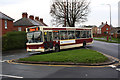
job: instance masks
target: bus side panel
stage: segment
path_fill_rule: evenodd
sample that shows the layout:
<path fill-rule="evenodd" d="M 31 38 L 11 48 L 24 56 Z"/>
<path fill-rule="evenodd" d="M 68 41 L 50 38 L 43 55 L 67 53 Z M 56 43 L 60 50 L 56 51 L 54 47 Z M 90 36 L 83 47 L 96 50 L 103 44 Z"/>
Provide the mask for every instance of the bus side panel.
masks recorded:
<path fill-rule="evenodd" d="M 79 39 L 75 40 L 75 43 L 62 44 L 59 46 L 61 46 L 60 49 L 66 49 L 70 48 L 83 46 L 83 44 L 84 40 L 87 44 L 92 44 L 93 40 L 94 39 L 90 38 L 88 39 Z M 68 41 L 69 41 L 69 40 L 68 39 Z"/>
<path fill-rule="evenodd" d="M 83 43 L 85 40 L 86 43 L 90 43 L 91 42 L 92 44 L 93 39 L 91 38 L 87 39 L 78 39 L 76 40 L 76 44 Z"/>
<path fill-rule="evenodd" d="M 53 46 L 55 47 L 57 45 L 61 46 L 60 45 L 60 41 L 56 40 L 57 41 L 53 41 Z"/>

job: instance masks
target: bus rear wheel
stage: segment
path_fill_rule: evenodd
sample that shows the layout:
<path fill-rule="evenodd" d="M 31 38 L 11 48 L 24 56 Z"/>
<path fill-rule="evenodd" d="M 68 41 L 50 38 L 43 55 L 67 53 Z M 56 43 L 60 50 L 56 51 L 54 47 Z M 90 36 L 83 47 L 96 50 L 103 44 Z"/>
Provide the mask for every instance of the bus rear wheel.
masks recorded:
<path fill-rule="evenodd" d="M 59 45 L 56 45 L 55 48 L 55 52 L 60 52 L 60 48 Z"/>
<path fill-rule="evenodd" d="M 83 44 L 83 48 L 86 48 L 86 42 L 84 40 Z"/>

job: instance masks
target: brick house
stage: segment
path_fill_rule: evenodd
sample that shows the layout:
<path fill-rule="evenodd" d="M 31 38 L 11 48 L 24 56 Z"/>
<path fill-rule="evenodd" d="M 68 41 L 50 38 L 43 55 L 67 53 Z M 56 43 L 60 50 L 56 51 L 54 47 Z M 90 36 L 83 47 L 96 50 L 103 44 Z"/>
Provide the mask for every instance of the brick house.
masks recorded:
<path fill-rule="evenodd" d="M 115 27 L 111 29 L 111 35 L 115 38 L 120 38 L 120 27 Z"/>
<path fill-rule="evenodd" d="M 18 20 L 15 22 L 14 23 L 14 27 L 15 27 L 17 31 L 25 31 L 26 29 L 26 28 L 34 26 L 47 26 L 43 21 L 43 19 L 41 17 L 39 20 L 39 17 L 35 17 L 35 20 L 34 17 L 35 16 L 31 15 L 28 17 L 28 15 L 25 11 L 25 13 L 22 13 L 22 18 Z"/>
<path fill-rule="evenodd" d="M 13 26 L 13 23 L 14 19 L 1 12 L 0 13 L 0 30 L 2 30 L 2 33 L 0 33 L 0 37 L 1 36 L 7 33 L 7 32 L 14 31 L 15 30 Z"/>
<path fill-rule="evenodd" d="M 100 34 L 105 35 L 110 34 L 110 31 L 112 27 L 113 26 L 109 27 L 111 26 L 107 24 L 107 20 L 106 23 L 103 23 L 103 21 L 99 27 L 98 28 L 98 32 L 97 30 L 98 33 L 96 34 Z"/>
<path fill-rule="evenodd" d="M 88 25 L 90 26 L 83 26 L 87 28 L 92 28 L 92 30 L 93 34 L 97 34 L 97 28 L 98 30 L 97 26 L 93 25 Z"/>

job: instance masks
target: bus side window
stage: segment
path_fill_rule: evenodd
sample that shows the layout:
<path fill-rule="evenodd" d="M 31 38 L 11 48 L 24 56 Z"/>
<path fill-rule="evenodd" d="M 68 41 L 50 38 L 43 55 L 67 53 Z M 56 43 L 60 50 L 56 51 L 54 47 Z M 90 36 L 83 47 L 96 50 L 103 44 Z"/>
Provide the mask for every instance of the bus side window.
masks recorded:
<path fill-rule="evenodd" d="M 69 39 L 75 39 L 75 32 L 73 31 L 68 31 L 68 35 Z"/>
<path fill-rule="evenodd" d="M 53 31 L 53 40 L 59 40 L 60 39 L 59 32 L 60 31 Z"/>
<path fill-rule="evenodd" d="M 61 38 L 61 40 L 69 39 L 68 38 L 68 36 L 67 31 L 62 31 L 60 32 L 61 36 L 60 34 Z"/>
<path fill-rule="evenodd" d="M 89 31 L 90 39 L 92 36 L 92 35 L 91 31 Z"/>
<path fill-rule="evenodd" d="M 83 31 L 83 37 L 81 38 L 86 38 L 87 36 L 87 32 L 85 31 Z"/>
<path fill-rule="evenodd" d="M 49 32 L 49 36 L 47 37 L 49 37 L 49 41 L 52 41 L 52 32 Z"/>
<path fill-rule="evenodd" d="M 87 31 L 87 38 L 91 38 L 91 31 L 89 31 L 91 30 Z"/>
<path fill-rule="evenodd" d="M 80 37 L 83 38 L 83 31 L 80 31 Z"/>
<path fill-rule="evenodd" d="M 90 37 L 89 32 L 90 31 L 86 31 L 87 33 L 87 38 L 89 38 Z"/>
<path fill-rule="evenodd" d="M 80 37 L 80 31 L 75 31 L 76 40 L 77 39 L 81 38 Z"/>

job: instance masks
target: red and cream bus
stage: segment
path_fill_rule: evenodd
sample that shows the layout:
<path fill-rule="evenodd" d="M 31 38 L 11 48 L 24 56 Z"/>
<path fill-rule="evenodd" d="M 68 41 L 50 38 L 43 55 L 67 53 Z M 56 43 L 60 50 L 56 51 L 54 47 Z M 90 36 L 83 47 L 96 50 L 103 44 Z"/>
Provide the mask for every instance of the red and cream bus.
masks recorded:
<path fill-rule="evenodd" d="M 59 49 L 66 49 L 76 47 L 84 46 L 84 47 L 89 44 L 92 44 L 93 40 L 93 37 L 91 28 L 83 28 L 67 27 L 50 27 L 34 26 L 36 27 L 31 27 L 26 29 L 27 34 L 27 38 L 28 42 L 26 43 L 27 47 L 27 51 L 30 52 L 44 52 L 52 50 L 55 50 L 57 52 L 61 50 Z"/>

